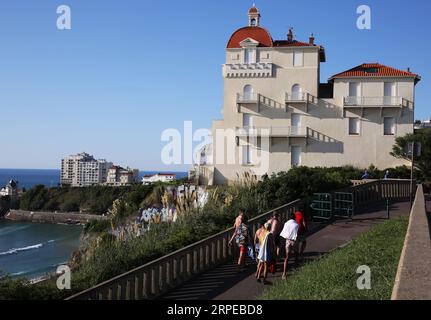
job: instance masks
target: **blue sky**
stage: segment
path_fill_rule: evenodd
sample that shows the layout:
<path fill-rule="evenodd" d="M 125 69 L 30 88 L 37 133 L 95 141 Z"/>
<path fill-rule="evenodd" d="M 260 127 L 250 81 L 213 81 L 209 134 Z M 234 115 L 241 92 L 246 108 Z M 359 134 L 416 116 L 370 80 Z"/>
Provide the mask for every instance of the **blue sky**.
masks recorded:
<path fill-rule="evenodd" d="M 213 119 L 221 118 L 222 88 L 221 66 L 224 62 L 226 44 L 232 32 L 247 24 L 247 11 L 254 1 L 234 0 L 203 1 L 193 0 L 174 1 L 90 0 L 35 1 L 5 0 L 0 2 L 0 168 L 59 168 L 61 156 L 85 151 L 122 165 L 147 170 L 185 170 L 188 166 L 164 166 L 160 158 L 162 129 L 171 128 L 183 129 L 183 121 L 192 120 L 194 129 L 210 127 Z M 270 31 L 274 39 L 285 39 L 288 28 L 292 26 L 297 39 L 304 40 L 313 32 L 317 43 L 326 46 L 327 62 L 322 65 L 321 80 L 325 81 L 331 75 L 365 62 L 378 62 L 402 69 L 410 68 L 423 77 L 416 90 L 416 119 L 422 119 L 431 117 L 430 105 L 426 102 L 431 101 L 430 26 L 431 2 L 424 0 L 403 1 L 399 0 L 360 1 L 340 0 L 316 1 L 312 0 L 290 1 L 255 1 L 262 14 L 261 24 Z M 68 4 L 72 11 L 72 30 L 60 31 L 56 29 L 57 5 Z M 358 30 L 356 26 L 356 8 L 362 4 L 370 5 L 372 15 L 372 30 Z"/>

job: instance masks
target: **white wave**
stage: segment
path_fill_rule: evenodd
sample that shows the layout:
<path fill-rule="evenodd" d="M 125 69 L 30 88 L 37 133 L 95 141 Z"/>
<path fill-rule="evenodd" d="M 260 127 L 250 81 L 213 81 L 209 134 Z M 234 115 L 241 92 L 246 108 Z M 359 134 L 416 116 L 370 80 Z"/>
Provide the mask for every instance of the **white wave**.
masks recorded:
<path fill-rule="evenodd" d="M 0 256 L 4 256 L 13 254 L 17 254 L 20 252 L 32 250 L 38 249 L 43 247 L 43 244 L 41 243 L 39 244 L 38 244 L 30 246 L 19 248 L 10 249 L 10 250 L 4 252 L 0 252 Z"/>

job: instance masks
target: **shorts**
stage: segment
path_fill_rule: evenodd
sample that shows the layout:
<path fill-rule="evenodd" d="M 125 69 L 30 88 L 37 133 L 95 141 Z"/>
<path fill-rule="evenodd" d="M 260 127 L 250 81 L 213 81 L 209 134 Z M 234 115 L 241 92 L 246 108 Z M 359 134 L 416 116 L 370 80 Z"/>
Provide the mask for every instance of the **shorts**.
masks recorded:
<path fill-rule="evenodd" d="M 240 248 L 240 253 L 247 254 L 248 250 L 248 247 L 245 245 L 240 245 L 239 250 Z"/>
<path fill-rule="evenodd" d="M 306 235 L 305 233 L 300 235 L 298 233 L 297 237 L 297 242 L 302 242 L 306 241 Z"/>
<path fill-rule="evenodd" d="M 295 252 L 293 251 L 297 252 L 297 241 L 287 240 L 286 239 L 286 244 L 285 248 L 286 252 L 286 257 L 288 257 L 290 253 Z"/>

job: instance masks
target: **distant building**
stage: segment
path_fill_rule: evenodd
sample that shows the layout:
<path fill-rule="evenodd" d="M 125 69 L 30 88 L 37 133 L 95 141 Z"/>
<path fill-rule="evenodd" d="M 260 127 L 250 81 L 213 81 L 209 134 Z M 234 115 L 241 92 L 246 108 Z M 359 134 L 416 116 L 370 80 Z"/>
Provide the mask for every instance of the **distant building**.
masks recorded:
<path fill-rule="evenodd" d="M 18 182 L 14 180 L 10 180 L 8 184 L 0 190 L 0 197 L 8 196 L 12 199 L 13 199 L 17 198 L 18 194 Z"/>
<path fill-rule="evenodd" d="M 415 130 L 426 129 L 431 128 L 431 119 L 427 120 L 421 121 L 419 123 L 419 121 L 415 123 L 414 128 Z"/>
<path fill-rule="evenodd" d="M 82 154 L 72 155 L 63 159 L 61 165 L 61 174 L 60 181 L 62 186 L 69 185 L 75 187 L 84 187 L 106 183 L 109 168 L 111 168 L 113 164 L 103 159 L 101 160 L 96 160 L 93 156 L 86 153 L 80 153 Z"/>
<path fill-rule="evenodd" d="M 176 181 L 176 176 L 175 174 L 165 173 L 156 173 L 158 174 L 150 175 L 146 175 L 144 176 L 142 181 L 144 185 L 153 184 L 151 183 L 160 182 L 169 182 Z"/>
<path fill-rule="evenodd" d="M 138 181 L 139 170 L 135 169 L 123 168 L 119 166 L 112 166 L 108 171 L 107 179 L 106 183 L 107 185 L 116 186 L 125 186 L 130 185 Z"/>

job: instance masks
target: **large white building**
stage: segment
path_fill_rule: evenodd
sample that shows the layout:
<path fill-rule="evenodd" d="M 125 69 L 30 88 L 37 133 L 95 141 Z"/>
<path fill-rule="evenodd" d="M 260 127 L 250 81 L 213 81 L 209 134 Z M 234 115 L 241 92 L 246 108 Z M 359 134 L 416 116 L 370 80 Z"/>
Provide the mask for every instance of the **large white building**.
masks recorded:
<path fill-rule="evenodd" d="M 266 29 L 261 26 L 260 20 L 261 16 L 257 8 L 253 7 L 248 11 L 248 25 L 234 32 L 227 43 L 226 62 L 223 66 L 224 92 L 223 119 L 214 121 L 212 128 L 212 161 L 200 165 L 197 171 L 208 183 L 225 184 L 246 172 L 251 172 L 258 176 L 288 170 L 293 166 L 337 166 L 350 165 L 365 168 L 373 164 L 381 169 L 406 164 L 403 160 L 394 158 L 389 154 L 397 136 L 413 132 L 415 86 L 421 77 L 409 70 L 401 70 L 376 63 L 364 63 L 331 77 L 327 83 L 320 83 L 320 64 L 326 61 L 325 48 L 315 43 L 313 34 L 306 42 L 296 40 L 291 29 L 284 40 L 274 40 Z"/>
<path fill-rule="evenodd" d="M 69 185 L 75 187 L 86 187 L 106 183 L 109 169 L 113 164 L 104 160 L 97 160 L 92 156 L 86 153 L 80 153 L 82 154 L 72 155 L 61 160 L 61 175 L 60 179 L 61 185 Z"/>

